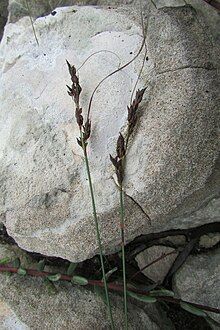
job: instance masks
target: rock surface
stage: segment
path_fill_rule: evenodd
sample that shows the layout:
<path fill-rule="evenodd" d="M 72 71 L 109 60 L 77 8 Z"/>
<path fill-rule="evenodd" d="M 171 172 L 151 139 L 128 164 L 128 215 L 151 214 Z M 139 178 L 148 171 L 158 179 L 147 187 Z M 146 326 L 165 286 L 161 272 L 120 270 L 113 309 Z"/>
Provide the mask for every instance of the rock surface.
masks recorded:
<path fill-rule="evenodd" d="M 163 255 L 167 254 L 172 253 L 154 264 L 146 268 L 143 272 L 146 276 L 155 282 L 160 282 L 162 283 L 169 270 L 173 263 L 177 255 L 177 253 L 173 253 L 171 252 L 175 252 L 175 249 L 169 247 L 157 245 L 156 245 L 144 250 L 145 251 L 137 255 L 136 260 L 140 269 L 144 268 L 147 264 L 148 265 L 155 260 L 159 258 Z"/>
<path fill-rule="evenodd" d="M 174 280 L 174 291 L 184 300 L 217 308 L 220 308 L 220 293 L 219 295 L 220 279 L 219 275 L 220 273 L 220 249 L 217 249 L 208 253 L 195 256 L 190 256 L 184 264 L 180 269 L 175 275 Z M 220 314 L 211 313 L 209 312 L 210 317 L 220 323 Z M 219 329 L 219 327 L 212 326 L 215 329 Z"/>
<path fill-rule="evenodd" d="M 27 278 L 29 279 L 19 279 L 13 276 L 4 281 L 5 275 L 1 275 L 1 282 L 0 286 L 3 291 L 0 295 L 6 303 L 2 304 L 3 308 L 10 308 L 10 315 L 4 313 L 5 316 L 0 322 L 1 329 L 37 329 L 75 329 L 80 330 L 91 329 L 110 329 L 110 325 L 107 318 L 106 307 L 102 300 L 92 292 L 77 288 L 72 288 L 71 285 L 63 284 L 58 285 L 58 292 L 55 296 L 48 293 L 42 280 Z M 144 311 L 130 304 L 129 309 L 129 321 L 130 325 L 129 329 L 154 329 L 152 330 L 163 329 L 154 323 Z M 117 329 L 123 329 L 123 301 L 112 296 L 112 302 L 114 305 L 113 312 Z M 13 327 L 15 323 L 19 322 L 16 327 Z"/>
<path fill-rule="evenodd" d="M 0 272 L 0 328 L 6 330 L 12 329 L 15 330 L 65 329 L 69 330 L 73 329 L 82 330 L 102 329 L 108 330 L 110 327 L 106 310 L 106 306 L 100 297 L 92 291 L 63 282 L 56 285 L 56 292 L 50 292 L 42 279 L 38 278 L 24 277 L 17 275 L 9 276 Z M 142 308 L 135 305 L 129 302 L 129 329 L 150 329 L 154 330 L 165 329 L 172 329 L 172 325 L 163 317 L 159 314 L 155 304 L 147 304 Z M 123 300 L 118 296 L 111 294 L 111 298 L 116 329 L 124 329 L 123 304 Z M 5 245 L 0 245 L 0 258 L 5 257 L 14 257 L 14 251 L 11 251 L 11 246 Z M 20 251 L 17 250 L 15 255 L 20 256 Z M 24 252 L 21 256 L 24 257 Z"/>
<path fill-rule="evenodd" d="M 31 0 L 28 1 L 29 5 L 29 11 L 27 7 L 26 0 L 1 0 L 2 7 L 4 7 L 4 14 L 9 1 L 9 22 L 15 22 L 30 13 L 34 18 L 40 17 L 49 14 L 58 6 L 85 5 L 108 6 L 114 7 L 120 5 L 130 5 L 134 7 L 140 14 L 140 1 L 138 0 L 67 0 L 43 0 L 39 1 Z M 218 47 L 220 39 L 220 17 L 217 10 L 216 11 L 213 7 L 202 0 L 187 0 L 187 3 L 193 7 L 196 11 L 197 16 L 198 20 L 202 25 L 206 31 L 207 36 L 211 35 L 214 39 L 213 47 L 214 46 Z M 154 0 L 154 5 L 155 3 L 157 9 L 165 7 L 175 7 L 184 6 L 186 3 L 186 1 L 182 0 Z M 153 3 L 145 0 L 142 3 L 142 10 L 147 13 L 149 10 L 155 10 Z M 4 22 L 7 15 L 3 14 Z"/>
<path fill-rule="evenodd" d="M 56 7 L 60 7 L 78 5 L 82 5 L 105 6 L 109 6 L 113 7 L 119 5 L 137 3 L 138 6 L 138 2 L 133 0 L 77 0 L 79 1 L 71 0 L 49 0 L 51 1 L 45 0 L 36 1 L 34 0 L 29 0 L 28 2 L 29 6 L 27 7 L 26 0 L 9 0 L 10 22 L 15 22 L 29 13 L 35 18 L 39 17 L 44 16 L 51 13 Z"/>
<path fill-rule="evenodd" d="M 220 220 L 220 198 L 218 197 L 214 197 L 212 192 L 211 191 L 215 185 L 210 186 L 210 182 L 206 185 L 207 189 L 207 195 L 210 194 L 208 198 L 204 201 L 204 205 L 203 205 L 199 208 L 195 210 L 195 208 L 193 205 L 192 201 L 189 201 L 188 206 L 188 213 L 186 209 L 185 208 L 185 213 L 184 215 L 184 209 L 180 207 L 180 211 L 181 213 L 182 211 L 183 215 L 179 217 L 173 217 L 173 219 L 171 219 L 170 224 L 174 229 L 178 223 L 182 223 L 186 226 L 185 227 L 189 226 L 190 228 L 191 223 L 193 223 L 195 227 L 201 225 L 199 224 L 206 223 L 219 222 Z M 216 182 L 219 183 L 219 176 L 220 175 L 216 176 Z M 200 193 L 195 197 L 199 200 L 201 197 Z"/>
<path fill-rule="evenodd" d="M 10 307 L 10 306 L 0 299 L 0 322 L 1 330 L 13 330 L 11 329 L 18 330 L 28 330 L 29 328 L 22 322 L 20 320 L 14 312 Z"/>
<path fill-rule="evenodd" d="M 104 52 L 94 55 L 79 72 L 82 88 L 82 107 L 86 111 L 90 95 L 96 85 L 104 76 L 132 58 L 141 45 L 141 27 L 126 7 L 119 10 L 85 7 L 70 7 L 58 9 L 56 15 L 37 19 L 34 25 L 41 45 L 37 45 L 27 16 L 16 23 L 7 25 L 0 51 L 1 80 L 0 145 L 0 215 L 9 233 L 24 249 L 48 255 L 58 256 L 74 261 L 86 259 L 97 253 L 89 191 L 82 152 L 75 140 L 79 133 L 75 123 L 73 105 L 64 88 L 70 81 L 65 62 L 66 58 L 77 67 L 91 54 L 104 49 L 115 53 Z M 125 182 L 127 215 L 126 222 L 126 239 L 130 240 L 140 234 L 174 228 L 186 228 L 210 222 L 210 218 L 184 220 L 185 214 L 190 214 L 218 194 L 220 177 L 217 162 L 219 148 L 217 132 L 218 116 L 218 83 L 216 69 L 216 61 L 211 44 L 192 7 L 161 8 L 150 16 L 148 31 L 148 57 L 139 86 L 148 86 L 141 110 L 141 115 L 135 135 L 129 148 Z M 105 82 L 98 90 L 92 108 L 93 131 L 89 145 L 89 155 L 103 242 L 106 251 L 111 251 L 117 247 L 120 241 L 119 226 L 119 195 L 113 177 L 114 171 L 109 160 L 109 153 L 114 154 L 118 132 L 126 126 L 126 108 L 143 60 L 143 55 L 131 65 Z M 151 225 L 146 215 L 151 217 Z"/>

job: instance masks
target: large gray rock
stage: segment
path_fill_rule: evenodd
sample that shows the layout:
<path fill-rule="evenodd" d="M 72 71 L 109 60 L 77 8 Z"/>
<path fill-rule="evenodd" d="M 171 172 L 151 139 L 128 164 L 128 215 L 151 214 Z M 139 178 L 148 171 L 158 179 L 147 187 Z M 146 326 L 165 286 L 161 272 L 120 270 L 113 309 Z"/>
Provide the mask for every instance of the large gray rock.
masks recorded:
<path fill-rule="evenodd" d="M 65 63 L 66 58 L 78 67 L 90 54 L 103 49 L 117 53 L 99 53 L 92 57 L 80 71 L 80 80 L 83 88 L 82 105 L 85 113 L 92 90 L 104 76 L 118 67 L 119 62 L 126 63 L 140 49 L 142 29 L 127 8 L 115 10 L 86 7 L 71 7 L 57 10 L 57 15 L 37 19 L 34 26 L 41 46 L 36 44 L 28 16 L 15 23 L 7 25 L 0 51 L 1 78 L 0 147 L 0 213 L 10 235 L 25 249 L 49 255 L 60 256 L 73 261 L 82 260 L 92 256 L 97 252 L 89 190 L 82 151 L 77 144 L 78 129 L 75 123 L 73 105 L 64 88 L 70 80 Z M 127 242 L 139 234 L 173 228 L 186 228 L 209 222 L 210 218 L 186 221 L 180 217 L 197 209 L 216 195 L 219 189 L 219 168 L 216 164 L 219 150 L 217 127 L 219 117 L 218 106 L 218 83 L 215 54 L 212 54 L 212 46 L 192 7 L 162 8 L 151 15 L 147 37 L 148 57 L 139 86 L 148 86 L 141 110 L 141 115 L 136 132 L 129 146 L 125 181 L 126 199 L 126 236 Z M 117 247 L 120 241 L 119 226 L 119 195 L 113 176 L 114 171 L 109 160 L 109 153 L 114 154 L 119 130 L 124 129 L 126 121 L 126 107 L 143 61 L 143 55 L 125 70 L 113 76 L 102 85 L 95 97 L 92 109 L 93 130 L 88 150 L 103 241 L 106 251 L 111 251 Z M 146 215 L 151 217 L 151 224 Z"/>
<path fill-rule="evenodd" d="M 27 7 L 27 0 L 2 0 L 1 2 L 5 9 L 9 1 L 9 22 L 15 22 L 28 14 L 36 18 L 39 17 L 44 16 L 52 12 L 56 7 L 76 5 L 85 5 L 108 6 L 114 7 L 120 5 L 130 5 L 134 7 L 138 10 L 140 15 L 140 1 L 138 0 L 68 0 L 28 0 L 28 4 L 29 10 Z M 208 38 L 210 33 L 214 37 L 216 44 L 219 42 L 220 33 L 219 30 L 220 18 L 217 11 L 213 7 L 202 0 L 187 0 L 187 4 L 192 5 L 196 10 L 198 20 L 202 25 L 206 31 L 207 36 Z M 182 6 L 186 4 L 186 0 L 154 0 L 154 5 L 155 3 L 157 9 L 165 7 L 175 7 Z M 145 11 L 150 9 L 155 10 L 153 2 L 146 0 L 142 0 L 142 10 Z M 205 26 L 203 26 L 203 21 L 205 21 Z"/>
<path fill-rule="evenodd" d="M 41 0 L 35 1 L 37 0 L 28 0 L 28 6 L 26 0 L 9 0 L 9 14 L 10 12 L 9 18 L 10 22 L 15 22 L 28 14 L 36 18 L 39 17 L 44 16 L 52 12 L 56 7 L 60 7 L 76 5 L 85 5 L 106 6 L 113 6 L 126 4 L 130 4 L 136 1 L 132 0 L 80 0 L 76 1 L 74 0 Z"/>
<path fill-rule="evenodd" d="M 24 277 L 17 275 L 10 276 L 6 274 L 0 273 L 0 328 L 3 330 L 29 330 L 27 329 L 38 330 L 73 329 L 80 330 L 101 329 L 106 330 L 110 329 L 106 307 L 101 297 L 94 293 L 90 290 L 75 286 L 74 287 L 69 283 L 63 283 L 56 284 L 56 290 L 50 291 L 43 280 L 39 278 Z M 172 325 L 160 311 L 156 304 L 147 304 L 142 307 L 138 307 L 133 303 L 129 302 L 128 310 L 129 324 L 129 329 L 133 330 L 144 329 L 150 329 L 154 330 L 165 329 L 172 329 Z M 115 325 L 116 329 L 124 329 L 123 299 L 115 294 L 111 294 L 111 300 Z M 22 265 L 29 268 L 34 267 L 29 256 L 25 261 L 25 253 L 18 250 L 14 251 L 12 247 L 7 245 L 0 245 L 0 258 L 5 257 L 21 257 L 22 261 Z"/>
<path fill-rule="evenodd" d="M 220 283 L 220 249 L 217 249 L 208 253 L 195 256 L 190 256 L 184 264 L 180 269 L 175 275 L 174 280 L 174 290 L 180 298 L 187 301 L 209 306 L 216 308 L 220 308 L 220 295 L 219 291 Z M 209 312 L 209 316 L 220 323 L 220 315 L 213 313 Z M 219 329 L 219 327 L 214 326 L 213 329 Z"/>

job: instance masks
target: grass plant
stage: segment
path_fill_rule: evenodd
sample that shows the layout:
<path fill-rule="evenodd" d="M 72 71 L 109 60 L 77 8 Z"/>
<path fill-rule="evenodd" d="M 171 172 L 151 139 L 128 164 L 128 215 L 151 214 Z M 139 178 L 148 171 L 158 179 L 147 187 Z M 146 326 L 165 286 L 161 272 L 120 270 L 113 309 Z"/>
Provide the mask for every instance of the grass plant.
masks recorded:
<path fill-rule="evenodd" d="M 100 260 L 102 271 L 103 280 L 105 292 L 106 301 L 108 309 L 109 317 L 111 324 L 111 328 L 115 329 L 111 306 L 110 302 L 108 289 L 106 276 L 104 264 L 103 252 L 100 232 L 99 227 L 98 218 L 96 209 L 96 205 L 91 175 L 88 156 L 87 151 L 87 146 L 91 131 L 91 122 L 88 117 L 84 125 L 84 119 L 82 113 L 82 109 L 80 106 L 80 96 L 82 89 L 79 83 L 79 79 L 76 73 L 76 68 L 67 61 L 67 63 L 72 82 L 72 86 L 67 86 L 68 90 L 68 94 L 72 97 L 75 105 L 75 115 L 78 126 L 80 132 L 80 136 L 77 140 L 78 143 L 83 150 L 84 155 L 85 159 L 86 169 L 88 178 L 92 204 L 94 221 L 99 251 Z"/>

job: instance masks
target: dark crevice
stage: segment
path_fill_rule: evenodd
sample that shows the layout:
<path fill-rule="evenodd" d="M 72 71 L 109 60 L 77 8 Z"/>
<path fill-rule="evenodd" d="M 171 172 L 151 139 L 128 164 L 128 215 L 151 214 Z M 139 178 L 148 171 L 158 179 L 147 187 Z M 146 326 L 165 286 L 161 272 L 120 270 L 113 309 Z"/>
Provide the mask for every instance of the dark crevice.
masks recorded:
<path fill-rule="evenodd" d="M 1 0 L 0 15 L 0 42 L 1 40 L 3 35 L 5 24 L 6 26 L 8 15 L 8 1 L 3 0 L 3 1 Z"/>
<path fill-rule="evenodd" d="M 1 242 L 14 245 L 17 245 L 14 239 L 8 235 L 6 228 L 3 224 L 0 223 L 0 243 L 3 243 Z"/>
<path fill-rule="evenodd" d="M 142 235 L 136 238 L 131 242 L 127 245 L 127 256 L 128 260 L 134 259 L 136 255 L 145 250 L 145 249 L 158 244 L 160 239 L 163 238 L 170 236 L 185 235 L 186 239 L 188 242 L 193 239 L 201 237 L 203 235 L 210 233 L 215 233 L 220 232 L 220 222 L 212 222 L 214 223 L 205 224 L 201 226 L 187 229 L 176 229 L 164 231 L 165 232 L 151 233 L 146 235 Z M 216 248 L 218 245 L 217 243 Z"/>
<path fill-rule="evenodd" d="M 156 233 L 152 233 L 144 235 L 142 235 L 133 240 L 133 241 L 129 244 L 134 246 L 141 243 L 146 243 L 149 241 L 156 240 L 154 239 L 164 238 L 168 236 L 172 236 L 183 235 L 187 237 L 188 239 L 204 235 L 208 233 L 211 233 L 220 232 L 220 219 L 219 217 L 219 222 L 215 222 L 202 225 L 202 226 L 190 228 L 188 229 L 173 229 L 161 232 Z"/>
<path fill-rule="evenodd" d="M 125 192 L 125 195 L 129 198 L 135 203 L 145 216 L 148 220 L 151 224 L 151 220 L 149 216 L 144 210 L 142 206 L 131 196 L 129 195 Z"/>

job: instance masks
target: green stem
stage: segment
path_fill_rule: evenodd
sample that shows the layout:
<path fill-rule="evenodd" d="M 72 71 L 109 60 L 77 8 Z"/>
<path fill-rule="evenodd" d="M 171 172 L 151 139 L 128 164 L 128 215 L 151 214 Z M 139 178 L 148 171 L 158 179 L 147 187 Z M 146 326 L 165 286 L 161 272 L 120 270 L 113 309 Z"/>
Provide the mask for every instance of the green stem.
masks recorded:
<path fill-rule="evenodd" d="M 125 324 L 125 329 L 127 330 L 128 328 L 128 320 L 127 301 L 127 292 L 126 273 L 126 269 L 125 250 L 125 243 L 124 224 L 124 213 L 125 213 L 124 209 L 123 190 L 122 183 L 120 186 L 120 220 L 121 236 L 121 240 L 122 258 L 123 278 L 124 299 L 124 306 Z"/>
<path fill-rule="evenodd" d="M 94 220 L 95 223 L 96 233 L 98 244 L 100 259 L 102 271 L 104 286 L 106 298 L 107 306 L 108 306 L 109 316 L 111 323 L 111 328 L 114 330 L 115 328 L 112 313 L 109 296 L 107 282 L 105 272 L 103 256 L 101 239 L 100 234 L 98 220 L 97 216 L 95 200 L 94 195 L 92 182 L 91 177 L 89 164 L 86 147 L 84 142 L 83 135 L 82 131 L 80 129 L 80 135 L 85 158 L 86 167 L 89 184 L 90 191 L 92 203 Z"/>

